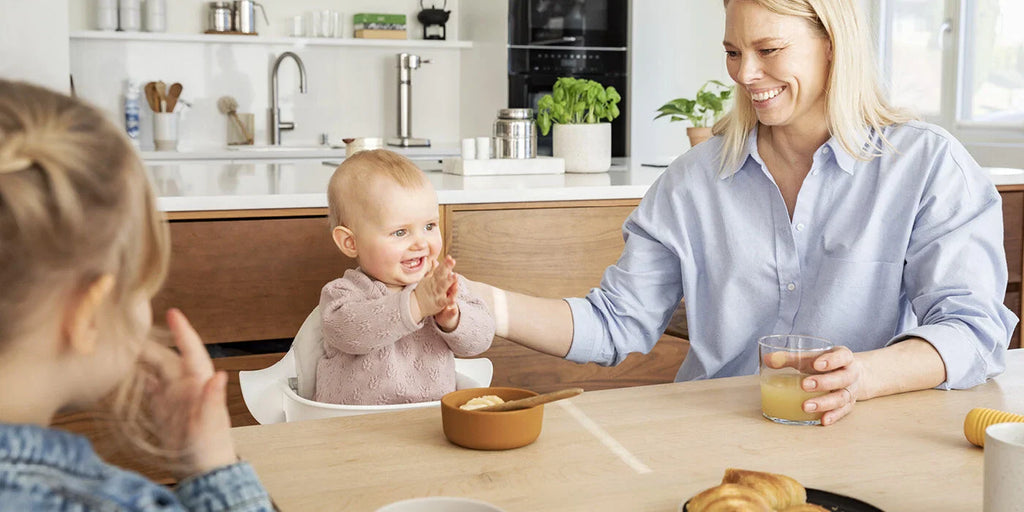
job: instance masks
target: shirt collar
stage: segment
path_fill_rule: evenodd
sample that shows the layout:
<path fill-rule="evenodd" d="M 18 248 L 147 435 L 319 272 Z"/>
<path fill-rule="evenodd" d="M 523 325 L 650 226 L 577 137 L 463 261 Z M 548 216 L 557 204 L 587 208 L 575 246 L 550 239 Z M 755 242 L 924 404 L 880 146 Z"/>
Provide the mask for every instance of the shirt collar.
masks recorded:
<path fill-rule="evenodd" d="M 853 175 L 856 165 L 857 159 L 843 148 L 842 144 L 833 136 L 828 139 L 825 144 L 816 151 L 816 158 L 827 158 L 833 154 L 839 168 L 848 174 Z M 720 179 L 727 179 L 750 165 L 758 169 L 765 164 L 757 152 L 757 136 L 759 124 L 755 124 L 748 135 L 740 162 L 736 169 L 722 175 Z"/>

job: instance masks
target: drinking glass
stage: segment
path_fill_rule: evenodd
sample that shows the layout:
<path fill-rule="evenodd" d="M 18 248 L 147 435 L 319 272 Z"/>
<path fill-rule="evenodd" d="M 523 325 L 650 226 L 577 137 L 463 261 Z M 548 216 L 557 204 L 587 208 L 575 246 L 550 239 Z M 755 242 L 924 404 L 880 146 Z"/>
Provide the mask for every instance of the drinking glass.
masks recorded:
<path fill-rule="evenodd" d="M 763 416 L 775 422 L 790 425 L 820 425 L 822 412 L 807 412 L 803 411 L 803 403 L 808 399 L 826 394 L 829 391 L 804 391 L 800 385 L 805 377 L 819 373 L 813 369 L 813 361 L 819 356 L 833 348 L 832 342 L 819 338 L 801 335 L 770 335 L 758 339 L 760 384 L 762 409 Z"/>

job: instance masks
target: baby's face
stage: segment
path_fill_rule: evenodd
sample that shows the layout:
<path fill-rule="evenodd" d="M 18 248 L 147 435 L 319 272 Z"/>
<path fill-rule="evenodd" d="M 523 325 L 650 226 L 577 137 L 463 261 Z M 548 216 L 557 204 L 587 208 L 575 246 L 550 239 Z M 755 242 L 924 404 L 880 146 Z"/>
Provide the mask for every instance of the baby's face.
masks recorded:
<path fill-rule="evenodd" d="M 439 213 L 436 194 L 429 183 L 413 189 L 406 188 L 387 180 L 380 180 L 372 186 L 370 200 L 376 204 L 375 212 L 366 212 L 365 221 L 357 223 L 353 231 L 357 249 L 357 261 L 364 272 L 391 287 L 400 287 L 419 282 L 432 267 L 442 249 L 442 236 L 439 225 Z"/>

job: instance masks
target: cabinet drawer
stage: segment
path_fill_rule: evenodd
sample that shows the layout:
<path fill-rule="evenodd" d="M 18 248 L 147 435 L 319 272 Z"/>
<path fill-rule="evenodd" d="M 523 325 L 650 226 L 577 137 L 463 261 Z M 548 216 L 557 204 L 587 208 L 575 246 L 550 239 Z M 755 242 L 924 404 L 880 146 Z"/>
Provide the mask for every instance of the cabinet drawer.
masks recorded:
<path fill-rule="evenodd" d="M 217 343 L 292 338 L 305 318 L 318 303 L 321 288 L 329 281 L 340 276 L 356 264 L 339 252 L 331 240 L 326 216 L 310 217 L 180 221 L 171 222 L 171 266 L 164 289 L 154 298 L 154 310 L 158 316 L 169 307 L 178 307 L 188 316 L 206 343 Z"/>

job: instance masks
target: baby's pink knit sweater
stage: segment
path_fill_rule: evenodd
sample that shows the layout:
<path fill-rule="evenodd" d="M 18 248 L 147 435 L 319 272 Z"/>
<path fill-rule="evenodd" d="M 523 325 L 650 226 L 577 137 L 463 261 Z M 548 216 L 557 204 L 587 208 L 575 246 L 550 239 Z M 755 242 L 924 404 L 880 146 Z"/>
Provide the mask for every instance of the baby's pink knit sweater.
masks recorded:
<path fill-rule="evenodd" d="M 344 276 L 323 286 L 320 302 L 325 356 L 317 363 L 315 401 L 354 405 L 375 405 L 432 401 L 455 389 L 454 356 L 465 357 L 479 354 L 489 348 L 495 332 L 494 320 L 483 302 L 469 293 L 465 280 L 460 275 L 457 302 L 460 309 L 460 319 L 457 328 L 451 333 L 442 332 L 431 316 L 417 324 L 411 319 L 410 302 L 414 284 L 398 292 L 389 292 L 383 283 L 373 279 L 358 269 L 349 269 Z"/>

